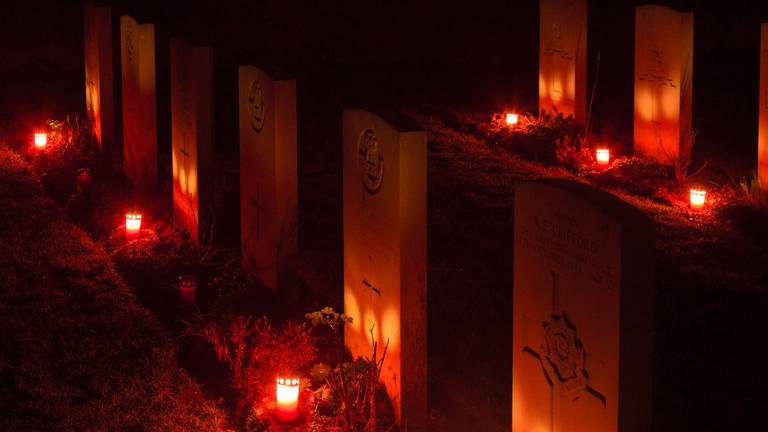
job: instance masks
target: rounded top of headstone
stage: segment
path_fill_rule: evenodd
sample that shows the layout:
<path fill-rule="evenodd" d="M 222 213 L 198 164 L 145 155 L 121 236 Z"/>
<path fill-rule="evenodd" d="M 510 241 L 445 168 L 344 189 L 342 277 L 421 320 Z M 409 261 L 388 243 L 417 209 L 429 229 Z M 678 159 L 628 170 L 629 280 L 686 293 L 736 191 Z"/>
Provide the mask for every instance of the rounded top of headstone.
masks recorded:
<path fill-rule="evenodd" d="M 671 7 L 654 4 L 645 4 L 636 6 L 636 11 L 647 10 L 663 11 L 666 13 L 684 14 L 689 12 L 678 10 Z"/>
<path fill-rule="evenodd" d="M 621 222 L 620 224 L 635 231 L 646 233 L 650 236 L 653 232 L 653 224 L 650 218 L 643 212 L 629 203 L 610 193 L 603 190 L 584 183 L 569 180 L 559 179 L 541 179 L 533 181 L 519 181 L 515 184 L 541 185 L 556 188 L 562 190 L 579 198 L 606 215 Z"/>
<path fill-rule="evenodd" d="M 240 65 L 239 68 L 244 69 L 250 68 L 254 68 L 259 70 L 267 74 L 273 81 L 277 81 L 292 80 L 294 79 L 293 75 L 286 70 L 279 66 L 271 64 L 260 64 L 256 65 L 250 64 L 245 65 Z"/>
<path fill-rule="evenodd" d="M 425 130 L 419 123 L 401 111 L 393 108 L 371 107 L 373 108 L 358 109 L 360 108 L 350 109 L 345 109 L 344 112 L 353 112 L 355 111 L 369 113 L 377 116 L 388 123 L 399 132 L 421 132 Z"/>

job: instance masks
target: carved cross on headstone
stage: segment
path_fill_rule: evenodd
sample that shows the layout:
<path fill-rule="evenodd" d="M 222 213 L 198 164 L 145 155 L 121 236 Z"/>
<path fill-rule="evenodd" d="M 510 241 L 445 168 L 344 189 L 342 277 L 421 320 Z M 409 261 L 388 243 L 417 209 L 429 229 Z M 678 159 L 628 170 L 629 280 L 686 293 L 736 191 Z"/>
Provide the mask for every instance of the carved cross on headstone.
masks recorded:
<path fill-rule="evenodd" d="M 651 99 L 652 108 L 651 121 L 656 127 L 661 126 L 663 120 L 660 115 L 661 111 L 661 107 L 664 102 L 662 92 L 664 87 L 673 88 L 677 88 L 675 82 L 670 78 L 663 60 L 663 52 L 661 48 L 654 48 L 652 51 L 654 58 L 654 65 L 651 69 L 644 73 L 639 78 L 640 81 L 646 81 L 652 86 Z"/>
<path fill-rule="evenodd" d="M 256 242 L 260 244 L 260 235 L 262 220 L 262 213 L 266 208 L 262 205 L 261 188 L 261 183 L 257 182 L 256 185 L 256 198 L 251 200 L 251 204 L 255 207 L 256 211 Z"/>
<path fill-rule="evenodd" d="M 555 432 L 555 419 L 556 407 L 562 399 L 578 400 L 584 393 L 596 399 L 605 407 L 607 401 L 606 397 L 588 384 L 589 374 L 586 368 L 588 356 L 577 334 L 577 330 L 574 324 L 570 322 L 564 312 L 559 313 L 560 288 L 559 273 L 550 270 L 551 278 L 551 313 L 548 321 L 542 322 L 544 336 L 540 347 L 530 346 L 526 336 L 525 345 L 523 351 L 540 362 L 544 376 L 550 388 L 550 431 Z"/>

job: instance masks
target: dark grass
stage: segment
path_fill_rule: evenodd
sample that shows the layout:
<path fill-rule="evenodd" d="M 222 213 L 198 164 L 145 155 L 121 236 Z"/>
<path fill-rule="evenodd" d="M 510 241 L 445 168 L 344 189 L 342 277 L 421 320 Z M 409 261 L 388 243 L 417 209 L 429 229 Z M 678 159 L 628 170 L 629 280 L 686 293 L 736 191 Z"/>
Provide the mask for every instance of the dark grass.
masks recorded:
<path fill-rule="evenodd" d="M 0 226 L 0 333 L 0 429 L 7 430 L 151 430 L 157 431 L 217 430 L 224 425 L 225 417 L 215 405 L 204 398 L 198 386 L 176 363 L 174 346 L 155 318 L 136 303 L 134 296 L 114 269 L 108 256 L 82 230 L 67 222 L 61 208 L 42 193 L 40 181 L 17 155 L 2 147 L 0 151 L 0 217 L 4 221 Z"/>

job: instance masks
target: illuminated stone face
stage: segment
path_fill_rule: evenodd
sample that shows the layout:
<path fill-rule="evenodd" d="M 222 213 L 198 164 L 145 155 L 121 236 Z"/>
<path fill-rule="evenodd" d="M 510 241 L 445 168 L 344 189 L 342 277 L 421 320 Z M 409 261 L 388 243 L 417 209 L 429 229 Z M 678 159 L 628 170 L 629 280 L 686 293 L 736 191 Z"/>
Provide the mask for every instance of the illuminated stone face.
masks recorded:
<path fill-rule="evenodd" d="M 173 180 L 174 218 L 195 240 L 199 239 L 201 227 L 206 228 L 210 220 L 212 168 L 212 127 L 213 123 L 212 112 L 212 49 L 205 47 L 195 47 L 181 39 L 173 38 L 170 43 L 171 63 L 172 165 Z"/>
<path fill-rule="evenodd" d="M 761 27 L 760 75 L 759 84 L 759 113 L 758 136 L 758 177 L 760 184 L 761 190 L 768 190 L 768 23 L 764 23 Z"/>
<path fill-rule="evenodd" d="M 520 182 L 515 184 L 512 391 L 512 429 L 516 431 L 588 431 L 592 432 L 649 431 L 651 418 L 653 259 L 652 226 L 645 216 L 625 203 L 608 194 L 574 182 L 551 181 L 542 183 Z"/>
<path fill-rule="evenodd" d="M 344 289 L 345 312 L 355 320 L 345 328 L 345 342 L 354 356 L 372 356 L 371 328 L 380 350 L 389 342 L 381 377 L 394 404 L 398 421 L 418 431 L 427 426 L 426 379 L 426 133 L 411 120 L 392 113 L 376 113 L 359 110 L 345 110 L 343 115 Z"/>
<path fill-rule="evenodd" d="M 641 6 L 636 8 L 635 82 L 634 149 L 636 153 L 653 158 L 662 163 L 670 164 L 679 157 L 686 158 L 690 156 L 680 144 L 690 130 L 691 124 L 693 44 L 693 14 L 683 13 L 661 6 Z"/>
<path fill-rule="evenodd" d="M 91 124 L 92 132 L 100 148 L 111 147 L 114 142 L 114 104 L 112 42 L 112 22 L 110 9 L 105 7 L 95 7 L 86 2 L 84 9 L 84 29 L 85 95 L 87 116 Z"/>
<path fill-rule="evenodd" d="M 120 19 L 121 41 L 121 65 L 123 114 L 123 162 L 126 175 L 136 187 L 146 190 L 157 185 L 157 133 L 154 31 L 154 26 L 150 24 L 139 25 L 131 16 L 123 15 Z"/>
<path fill-rule="evenodd" d="M 245 268 L 252 272 L 269 288 L 277 290 L 292 270 L 298 252 L 297 239 L 297 158 L 296 82 L 291 79 L 274 78 L 261 69 L 251 66 L 240 66 L 239 72 L 240 158 L 240 195 L 242 261 Z"/>
<path fill-rule="evenodd" d="M 586 54 L 587 32 L 587 9 L 585 0 L 540 0 L 540 42 L 539 65 L 539 109 L 551 112 L 556 111 L 566 116 L 573 115 L 577 122 L 585 122 L 586 114 Z"/>

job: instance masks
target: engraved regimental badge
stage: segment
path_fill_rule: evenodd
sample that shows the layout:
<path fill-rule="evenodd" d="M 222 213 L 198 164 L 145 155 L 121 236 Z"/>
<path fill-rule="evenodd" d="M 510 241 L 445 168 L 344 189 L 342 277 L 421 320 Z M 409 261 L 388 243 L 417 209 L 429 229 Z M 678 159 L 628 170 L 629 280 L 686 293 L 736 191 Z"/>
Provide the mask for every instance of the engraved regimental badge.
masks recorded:
<path fill-rule="evenodd" d="M 585 368 L 585 355 L 583 346 L 577 335 L 576 327 L 570 322 L 566 316 L 553 314 L 549 320 L 543 323 L 545 334 L 545 342 L 542 348 L 543 356 L 541 363 L 551 381 L 558 383 L 563 395 L 574 398 L 578 397 L 581 392 L 587 388 L 587 374 Z"/>
<path fill-rule="evenodd" d="M 373 130 L 365 129 L 361 134 L 358 140 L 358 161 L 361 179 L 364 188 L 371 194 L 376 194 L 381 187 L 383 179 L 384 160 L 380 150 L 377 138 Z"/>
<path fill-rule="evenodd" d="M 254 80 L 250 86 L 248 100 L 248 109 L 251 116 L 252 122 L 251 126 L 254 131 L 258 132 L 262 130 L 264 124 L 265 114 L 265 108 L 263 90 L 258 80 Z"/>

